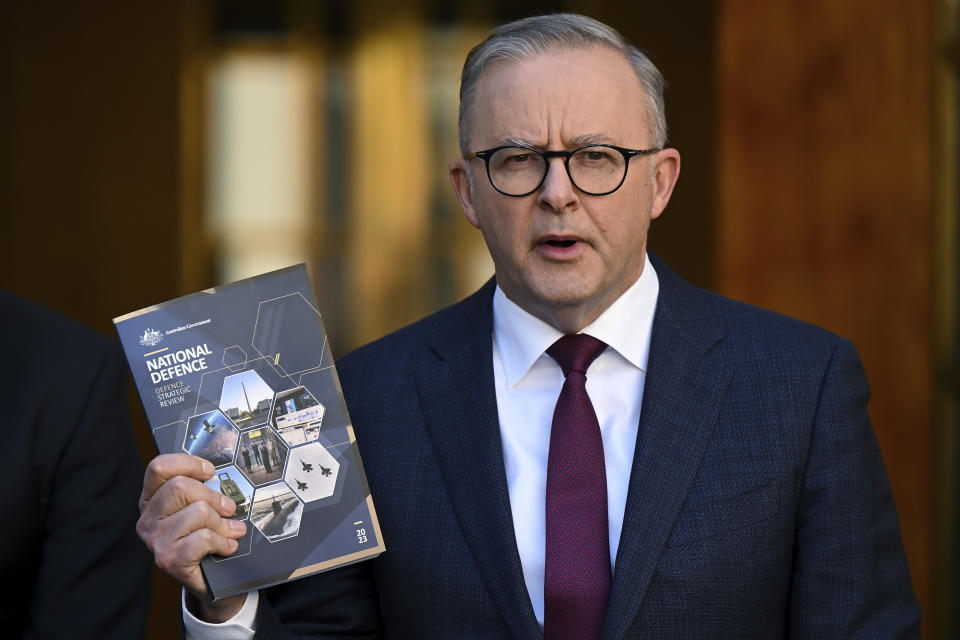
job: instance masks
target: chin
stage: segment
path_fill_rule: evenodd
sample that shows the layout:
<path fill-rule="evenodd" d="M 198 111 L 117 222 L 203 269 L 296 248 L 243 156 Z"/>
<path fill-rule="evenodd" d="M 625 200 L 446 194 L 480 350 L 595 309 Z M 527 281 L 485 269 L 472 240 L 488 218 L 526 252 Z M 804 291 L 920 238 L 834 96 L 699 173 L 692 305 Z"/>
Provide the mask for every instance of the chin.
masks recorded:
<path fill-rule="evenodd" d="M 542 285 L 534 289 L 536 298 L 543 306 L 557 308 L 566 308 L 579 306 L 584 304 L 592 298 L 593 291 L 580 283 L 567 281 L 552 283 L 546 286 Z"/>

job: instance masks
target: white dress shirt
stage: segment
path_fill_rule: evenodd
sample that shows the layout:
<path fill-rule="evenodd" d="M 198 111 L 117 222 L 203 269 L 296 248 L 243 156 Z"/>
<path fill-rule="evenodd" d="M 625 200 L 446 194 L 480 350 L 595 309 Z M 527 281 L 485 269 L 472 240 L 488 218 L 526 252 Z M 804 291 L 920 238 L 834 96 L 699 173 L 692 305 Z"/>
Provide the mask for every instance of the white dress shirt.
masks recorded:
<path fill-rule="evenodd" d="M 524 578 L 538 622 L 543 625 L 546 475 L 553 411 L 564 381 L 560 367 L 544 351 L 564 334 L 520 308 L 497 287 L 493 300 L 493 366 L 506 477 L 514 525 Z M 638 428 L 653 320 L 660 283 L 648 258 L 640 278 L 592 323 L 581 331 L 605 342 L 609 347 L 588 367 L 586 387 L 600 424 L 606 467 L 611 568 L 614 566 L 622 526 Z M 241 611 L 228 622 L 214 626 L 197 619 L 182 605 L 187 640 L 246 640 L 251 639 L 259 595 L 251 591 Z"/>
<path fill-rule="evenodd" d="M 493 361 L 499 418 L 506 475 L 515 532 L 526 585 L 536 616 L 542 627 L 544 607 L 545 508 L 547 466 L 553 413 L 564 379 L 561 369 L 545 350 L 564 334 L 554 327 L 531 315 L 509 300 L 498 286 L 493 299 L 494 318 Z M 591 365 L 587 372 L 586 388 L 598 418 L 602 435 L 607 482 L 609 541 L 612 568 L 615 560 L 622 528 L 628 487 L 639 423 L 642 394 L 659 283 L 652 265 L 647 261 L 639 279 L 592 323 L 580 331 L 606 342 L 608 347 Z"/>

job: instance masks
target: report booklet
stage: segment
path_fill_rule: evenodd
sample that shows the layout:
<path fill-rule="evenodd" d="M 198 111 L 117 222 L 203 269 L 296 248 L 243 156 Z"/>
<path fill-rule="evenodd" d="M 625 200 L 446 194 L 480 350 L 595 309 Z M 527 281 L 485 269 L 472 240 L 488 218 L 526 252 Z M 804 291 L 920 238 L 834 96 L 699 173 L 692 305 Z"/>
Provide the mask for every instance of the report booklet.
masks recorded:
<path fill-rule="evenodd" d="M 297 265 L 166 302 L 113 319 L 160 453 L 184 452 L 210 460 L 217 471 L 206 484 L 237 503 L 234 518 L 246 522 L 248 531 L 231 557 L 207 556 L 200 565 L 214 600 L 375 557 L 385 548 L 323 324 L 304 265 Z"/>

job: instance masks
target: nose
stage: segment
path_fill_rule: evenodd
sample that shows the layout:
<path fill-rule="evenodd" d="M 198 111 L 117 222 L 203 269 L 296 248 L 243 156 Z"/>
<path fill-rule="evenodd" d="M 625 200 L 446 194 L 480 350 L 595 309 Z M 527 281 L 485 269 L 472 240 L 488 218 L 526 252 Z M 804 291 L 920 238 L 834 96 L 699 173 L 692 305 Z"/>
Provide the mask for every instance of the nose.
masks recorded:
<path fill-rule="evenodd" d="M 556 213 L 560 213 L 576 204 L 578 198 L 576 190 L 571 182 L 562 158 L 555 157 L 548 160 L 548 170 L 537 199 L 539 203 Z"/>

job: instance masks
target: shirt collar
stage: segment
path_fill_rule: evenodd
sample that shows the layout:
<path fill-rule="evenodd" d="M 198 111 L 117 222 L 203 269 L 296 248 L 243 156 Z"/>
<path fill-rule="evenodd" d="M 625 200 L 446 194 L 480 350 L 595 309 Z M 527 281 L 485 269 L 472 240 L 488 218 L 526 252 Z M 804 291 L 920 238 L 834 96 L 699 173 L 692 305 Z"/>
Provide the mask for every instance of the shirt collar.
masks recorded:
<path fill-rule="evenodd" d="M 605 342 L 634 366 L 645 372 L 649 355 L 650 337 L 659 288 L 659 281 L 651 261 L 645 256 L 645 265 L 639 278 L 592 323 L 581 331 Z M 493 314 L 494 338 L 502 364 L 507 387 L 511 388 L 523 378 L 537 359 L 543 355 L 547 348 L 563 335 L 559 330 L 524 310 L 505 295 L 498 285 L 493 296 Z"/>

